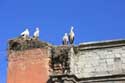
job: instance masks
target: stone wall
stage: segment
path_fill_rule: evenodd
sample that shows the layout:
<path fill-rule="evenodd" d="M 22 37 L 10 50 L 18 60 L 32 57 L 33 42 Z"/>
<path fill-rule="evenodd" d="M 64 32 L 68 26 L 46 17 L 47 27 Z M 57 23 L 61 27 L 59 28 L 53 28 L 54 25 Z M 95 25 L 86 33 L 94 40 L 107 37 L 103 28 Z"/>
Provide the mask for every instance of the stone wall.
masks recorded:
<path fill-rule="evenodd" d="M 93 77 L 104 76 L 120 74 L 124 74 L 125 72 L 125 41 L 123 40 L 116 40 L 118 41 L 113 41 L 99 42 L 85 43 L 81 44 L 78 46 L 79 50 L 80 51 L 76 54 L 72 54 L 71 59 L 71 73 L 75 75 L 79 78 Z"/>
<path fill-rule="evenodd" d="M 9 44 L 8 53 L 8 72 L 7 83 L 40 83 L 38 82 L 45 83 L 95 83 L 125 83 L 125 40 L 119 40 L 107 41 L 97 42 L 81 43 L 81 44 L 77 46 L 69 45 L 71 46 L 66 45 L 62 46 L 53 46 L 45 42 L 43 42 L 36 40 L 26 40 L 16 39 L 14 40 L 10 40 Z"/>
<path fill-rule="evenodd" d="M 48 81 L 49 77 L 49 58 L 48 54 L 47 49 L 30 49 L 32 50 L 18 51 L 11 51 L 13 52 L 9 53 L 8 62 L 8 68 L 7 83 L 37 83 L 41 82 L 42 83 L 46 83 Z"/>
<path fill-rule="evenodd" d="M 50 52 L 49 48 L 47 44 L 39 41 L 35 41 L 35 42 L 31 40 L 32 41 L 28 40 L 28 42 L 24 40 L 14 40 L 16 39 L 9 41 L 8 59 L 7 82 L 8 83 L 47 83 L 47 82 L 49 78 L 49 73 L 50 67 L 49 69 L 50 56 Z M 30 44 L 28 43 L 29 41 L 30 43 Z"/>

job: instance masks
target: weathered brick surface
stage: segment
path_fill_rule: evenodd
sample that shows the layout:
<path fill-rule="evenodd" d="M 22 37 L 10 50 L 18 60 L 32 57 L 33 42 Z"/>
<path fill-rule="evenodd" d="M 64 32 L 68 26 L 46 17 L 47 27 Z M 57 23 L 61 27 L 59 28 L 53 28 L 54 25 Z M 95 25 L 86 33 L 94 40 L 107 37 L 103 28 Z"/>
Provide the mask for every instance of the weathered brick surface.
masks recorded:
<path fill-rule="evenodd" d="M 48 49 L 36 48 L 38 49 L 34 49 L 22 51 L 13 51 L 9 52 L 8 57 L 8 68 L 7 83 L 46 83 L 48 79 L 49 74 L 48 70 L 49 72 L 49 58 Z"/>
<path fill-rule="evenodd" d="M 21 43 L 21 49 L 17 49 L 19 45 L 11 45 L 15 47 L 10 49 L 8 53 L 8 72 L 7 83 L 44 83 L 48 82 L 49 74 L 52 74 L 50 76 L 49 83 L 125 83 L 125 40 L 117 40 L 119 41 L 98 42 L 84 43 L 75 47 L 71 46 L 66 46 L 68 49 L 64 49 L 66 47 L 65 46 L 49 47 L 51 48 L 51 50 L 44 48 L 47 45 L 43 46 L 39 47 L 37 41 L 33 48 L 29 48 L 33 46 L 32 45 L 31 43 L 27 48 L 27 42 L 26 45 L 26 49 L 24 44 L 23 47 Z M 49 65 L 51 68 L 53 69 L 49 69 Z M 49 60 L 50 62 L 52 64 L 49 64 Z M 16 50 L 14 51 L 10 51 L 11 50 Z M 36 44 L 38 45 L 36 48 Z M 48 72 L 51 71 L 51 73 Z"/>

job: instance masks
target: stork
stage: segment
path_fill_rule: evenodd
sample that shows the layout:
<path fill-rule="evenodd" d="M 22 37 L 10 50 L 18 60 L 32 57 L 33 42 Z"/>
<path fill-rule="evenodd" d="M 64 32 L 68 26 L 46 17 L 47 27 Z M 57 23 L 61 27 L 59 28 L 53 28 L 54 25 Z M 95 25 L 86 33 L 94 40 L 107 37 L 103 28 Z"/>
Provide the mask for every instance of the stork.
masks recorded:
<path fill-rule="evenodd" d="M 68 34 L 66 32 L 65 35 L 63 37 L 63 43 L 62 41 L 63 45 L 68 45 Z"/>
<path fill-rule="evenodd" d="M 22 38 L 23 37 L 25 39 L 29 37 L 29 31 L 27 27 L 25 30 L 25 31 L 20 34 Z"/>
<path fill-rule="evenodd" d="M 73 44 L 74 43 L 74 39 L 75 35 L 73 30 L 74 28 L 72 25 L 71 28 L 69 35 L 69 40 L 70 44 Z"/>
<path fill-rule="evenodd" d="M 39 28 L 37 26 L 35 33 L 34 31 L 33 37 L 34 39 L 38 39 L 39 37 Z"/>

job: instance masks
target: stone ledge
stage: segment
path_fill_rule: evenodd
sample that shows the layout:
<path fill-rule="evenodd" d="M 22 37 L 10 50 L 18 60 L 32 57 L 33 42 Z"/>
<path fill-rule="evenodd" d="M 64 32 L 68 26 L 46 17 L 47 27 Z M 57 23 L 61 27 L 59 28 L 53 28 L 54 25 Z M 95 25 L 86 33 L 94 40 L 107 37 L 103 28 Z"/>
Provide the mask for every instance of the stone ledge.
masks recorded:
<path fill-rule="evenodd" d="M 118 40 L 110 40 L 102 41 L 92 42 L 80 43 L 78 47 L 80 51 L 81 50 L 85 50 L 94 49 L 106 48 L 117 47 L 121 46 L 125 46 L 125 39 L 120 39 Z"/>
<path fill-rule="evenodd" d="M 68 83 L 69 80 L 69 83 L 93 83 L 96 82 L 96 83 L 100 82 L 98 83 L 103 82 L 108 82 L 112 81 L 110 82 L 114 81 L 118 82 L 121 81 L 125 81 L 125 74 L 118 74 L 116 75 L 102 76 L 96 77 L 82 78 L 78 78 L 74 75 L 62 75 L 50 76 L 51 79 L 49 80 L 52 81 L 47 83 L 52 83 L 50 82 L 54 83 L 58 82 L 67 81 L 66 83 Z"/>

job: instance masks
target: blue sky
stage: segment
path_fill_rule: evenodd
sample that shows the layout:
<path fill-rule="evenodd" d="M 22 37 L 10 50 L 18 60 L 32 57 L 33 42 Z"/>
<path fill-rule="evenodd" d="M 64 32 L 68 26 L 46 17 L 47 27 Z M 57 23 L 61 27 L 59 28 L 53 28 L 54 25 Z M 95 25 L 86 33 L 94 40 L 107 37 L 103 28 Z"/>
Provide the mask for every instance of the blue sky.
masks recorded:
<path fill-rule="evenodd" d="M 40 39 L 56 45 L 60 45 L 62 41 L 62 36 L 63 36 L 65 32 L 69 32 L 70 30 L 70 26 L 74 26 L 74 30 L 76 35 L 75 40 L 75 44 L 78 44 L 82 42 L 93 41 L 107 40 L 116 39 L 124 39 L 125 37 L 125 0 L 0 0 L 0 29 L 1 27 L 0 34 L 1 32 L 0 39 L 0 83 L 6 83 L 6 67 L 7 69 L 6 55 L 7 43 L 9 39 L 14 38 L 19 36 L 22 31 L 27 27 L 30 29 L 31 37 L 35 29 L 35 27 L 40 27 Z"/>

